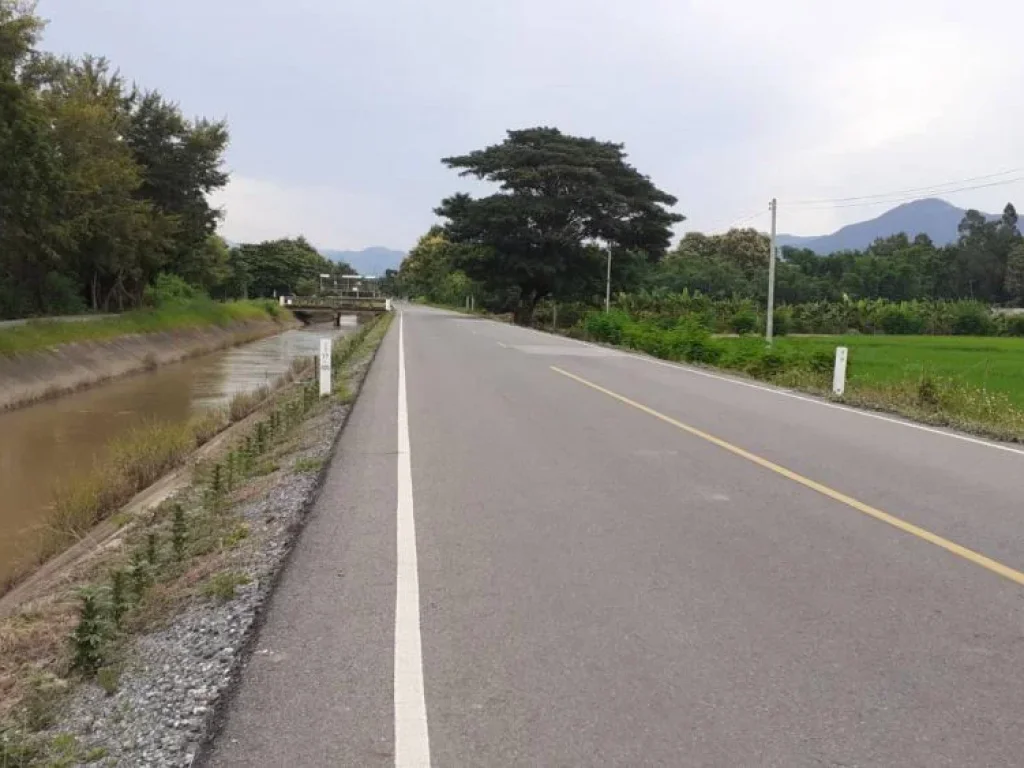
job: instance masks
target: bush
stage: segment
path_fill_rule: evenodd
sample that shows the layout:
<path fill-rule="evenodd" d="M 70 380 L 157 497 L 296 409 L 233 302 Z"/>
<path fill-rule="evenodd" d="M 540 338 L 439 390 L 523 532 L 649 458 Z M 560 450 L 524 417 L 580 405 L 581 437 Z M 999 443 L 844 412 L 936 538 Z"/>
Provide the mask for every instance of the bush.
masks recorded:
<path fill-rule="evenodd" d="M 153 284 L 147 287 L 145 293 L 145 300 L 148 305 L 156 307 L 163 307 L 187 304 L 204 295 L 200 291 L 177 275 L 165 273 L 159 273 Z"/>
<path fill-rule="evenodd" d="M 680 336 L 681 343 L 678 349 L 679 358 L 691 362 L 706 363 L 711 364 L 716 362 L 721 358 L 723 351 L 720 345 L 716 344 L 707 328 L 692 319 L 682 324 L 677 331 Z"/>
<path fill-rule="evenodd" d="M 806 366 L 811 372 L 828 374 L 832 373 L 834 369 L 834 354 L 828 352 L 823 350 L 815 350 L 810 354 L 806 360 Z"/>
<path fill-rule="evenodd" d="M 1012 336 L 1024 336 L 1024 315 L 1013 315 L 1006 318 L 1005 329 L 1006 334 Z"/>
<path fill-rule="evenodd" d="M 745 308 L 733 314 L 729 321 L 729 327 L 735 333 L 742 336 L 752 333 L 757 329 L 758 321 L 757 315 L 750 308 Z"/>
<path fill-rule="evenodd" d="M 775 309 L 773 313 L 773 335 L 778 336 L 783 336 L 788 334 L 792 331 L 793 325 L 793 313 L 791 309 L 787 307 Z"/>
<path fill-rule="evenodd" d="M 988 312 L 982 305 L 964 302 L 957 307 L 952 326 L 952 334 L 958 335 L 985 336 L 991 333 L 993 324 Z"/>
<path fill-rule="evenodd" d="M 913 335 L 922 333 L 924 325 L 924 319 L 908 307 L 892 305 L 883 308 L 878 314 L 878 325 L 884 333 L 891 335 Z"/>
<path fill-rule="evenodd" d="M 614 344 L 622 343 L 624 329 L 630 322 L 629 315 L 616 309 L 610 312 L 590 312 L 584 319 L 584 328 L 588 336 L 597 341 Z"/>

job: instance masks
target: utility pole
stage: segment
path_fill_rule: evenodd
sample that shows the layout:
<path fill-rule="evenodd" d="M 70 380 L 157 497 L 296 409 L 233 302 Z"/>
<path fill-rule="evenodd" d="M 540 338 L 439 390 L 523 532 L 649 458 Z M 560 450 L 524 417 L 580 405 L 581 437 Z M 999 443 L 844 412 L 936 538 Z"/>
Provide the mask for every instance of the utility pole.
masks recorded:
<path fill-rule="evenodd" d="M 777 200 L 772 198 L 769 205 L 769 209 L 771 213 L 771 228 L 769 262 L 769 278 L 766 323 L 766 342 L 771 345 L 773 338 L 773 324 L 776 260 L 776 234 Z"/>
<path fill-rule="evenodd" d="M 610 243 L 608 246 L 606 285 L 605 313 L 610 313 L 611 274 L 612 260 L 612 248 Z"/>

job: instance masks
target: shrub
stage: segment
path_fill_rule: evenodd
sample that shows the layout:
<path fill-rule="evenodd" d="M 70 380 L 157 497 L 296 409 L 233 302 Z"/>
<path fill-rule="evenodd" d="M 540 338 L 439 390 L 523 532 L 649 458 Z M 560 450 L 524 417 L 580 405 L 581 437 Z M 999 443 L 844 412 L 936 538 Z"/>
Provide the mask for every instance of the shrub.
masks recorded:
<path fill-rule="evenodd" d="M 177 275 L 165 273 L 159 273 L 152 285 L 146 288 L 145 295 L 146 303 L 151 306 L 162 307 L 186 304 L 191 302 L 202 295 L 200 291 Z"/>
<path fill-rule="evenodd" d="M 1012 336 L 1024 336 L 1024 315 L 1012 315 L 1006 319 L 1005 328 L 1006 334 Z"/>
<path fill-rule="evenodd" d="M 890 335 L 912 335 L 921 333 L 924 326 L 923 318 L 911 309 L 905 306 L 890 305 L 879 310 L 877 323 L 883 332 Z"/>
<path fill-rule="evenodd" d="M 952 334 L 957 335 L 964 335 L 981 336 L 988 335 L 991 331 L 993 324 L 987 310 L 981 305 L 973 303 L 965 302 L 957 306 L 952 325 Z"/>
<path fill-rule="evenodd" d="M 618 345 L 623 339 L 623 330 L 630 322 L 630 317 L 618 309 L 610 312 L 591 312 L 584 319 L 584 327 L 588 336 L 595 340 Z"/>
<path fill-rule="evenodd" d="M 778 336 L 788 335 L 792 331 L 793 325 L 793 313 L 791 309 L 787 307 L 774 309 L 773 316 L 773 335 Z"/>
<path fill-rule="evenodd" d="M 760 356 L 751 361 L 748 365 L 747 372 L 754 376 L 761 378 L 770 378 L 787 368 L 788 362 L 787 357 L 775 349 L 765 348 Z"/>
<path fill-rule="evenodd" d="M 918 385 L 917 396 L 918 404 L 922 407 L 932 409 L 938 407 L 940 400 L 938 388 L 934 380 L 930 376 L 925 376 L 920 381 Z"/>
<path fill-rule="evenodd" d="M 212 576 L 204 585 L 202 589 L 203 595 L 209 598 L 216 599 L 222 602 L 226 602 L 234 598 L 236 594 L 237 587 L 248 584 L 251 580 L 249 576 L 243 573 L 235 571 L 223 571 Z"/>
<path fill-rule="evenodd" d="M 710 364 L 718 361 L 722 355 L 722 348 L 716 344 L 707 328 L 692 319 L 682 325 L 679 330 L 682 343 L 679 350 L 680 358 L 692 362 L 706 363 Z"/>
<path fill-rule="evenodd" d="M 811 372 L 829 374 L 834 370 L 834 355 L 824 350 L 815 350 L 810 354 L 806 360 L 806 366 Z"/>
<path fill-rule="evenodd" d="M 733 314 L 729 321 L 729 327 L 735 333 L 742 336 L 752 333 L 757 329 L 758 321 L 757 316 L 750 308 L 745 308 Z"/>
<path fill-rule="evenodd" d="M 106 637 L 106 630 L 96 592 L 91 590 L 83 590 L 80 596 L 81 601 L 78 624 L 72 634 L 73 660 L 73 667 L 86 674 L 93 674 L 103 663 L 103 649 Z"/>

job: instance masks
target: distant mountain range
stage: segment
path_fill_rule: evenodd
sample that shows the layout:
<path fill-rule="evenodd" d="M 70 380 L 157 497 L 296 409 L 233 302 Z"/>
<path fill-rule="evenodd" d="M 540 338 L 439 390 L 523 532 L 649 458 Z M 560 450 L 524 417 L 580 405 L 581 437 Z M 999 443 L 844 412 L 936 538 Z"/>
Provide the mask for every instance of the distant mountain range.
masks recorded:
<path fill-rule="evenodd" d="M 903 204 L 886 212 L 874 219 L 848 225 L 829 235 L 809 236 L 779 235 L 777 241 L 779 247 L 789 246 L 809 249 L 822 256 L 844 250 L 864 250 L 877 239 L 905 232 L 912 240 L 918 234 L 927 234 L 936 245 L 944 245 L 957 241 L 958 227 L 966 211 L 938 198 L 929 198 Z M 990 219 L 999 217 L 987 214 Z"/>
<path fill-rule="evenodd" d="M 343 261 L 347 263 L 361 275 L 383 276 L 388 269 L 398 269 L 406 254 L 404 252 L 392 250 L 384 247 L 374 246 L 358 251 L 329 250 L 321 249 L 321 253 L 327 258 L 337 262 Z"/>

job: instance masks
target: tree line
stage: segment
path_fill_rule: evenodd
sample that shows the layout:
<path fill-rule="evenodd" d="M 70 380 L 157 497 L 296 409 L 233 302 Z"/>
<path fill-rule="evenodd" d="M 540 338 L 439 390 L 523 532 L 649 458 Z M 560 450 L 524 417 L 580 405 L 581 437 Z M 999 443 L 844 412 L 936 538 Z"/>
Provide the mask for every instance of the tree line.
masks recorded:
<path fill-rule="evenodd" d="M 44 25 L 29 0 L 0 0 L 0 203 L 0 318 L 132 309 L 145 303 L 147 290 L 161 273 L 181 280 L 205 293 L 228 298 L 314 290 L 320 274 L 347 270 L 326 260 L 302 238 L 231 248 L 216 232 L 222 213 L 209 203 L 209 194 L 227 185 L 222 159 L 230 138 L 225 121 L 186 118 L 178 105 L 160 93 L 131 84 L 103 58 L 88 55 L 78 58 L 58 57 L 37 47 Z"/>
<path fill-rule="evenodd" d="M 442 221 L 421 238 L 392 279 L 393 292 L 458 305 L 471 293 L 480 307 L 511 313 L 529 323 L 543 300 L 600 305 L 604 297 L 608 252 L 612 254 L 613 293 L 697 293 L 717 299 L 766 300 L 769 238 L 753 229 L 734 229 L 722 234 L 687 233 L 674 248 L 670 247 L 671 227 L 685 218 L 669 210 L 677 201 L 627 163 L 623 145 L 566 135 L 551 127 L 509 132 L 503 143 L 441 161 L 462 174 L 497 184 L 496 193 L 478 199 L 461 193 L 443 200 L 436 210 Z M 1024 244 L 1014 206 L 1008 203 L 1001 217 L 991 222 L 978 211 L 968 211 L 959 227 L 958 242 L 938 246 L 927 237 L 902 234 L 878 240 L 867 249 L 819 256 L 806 249 L 784 248 L 777 266 L 776 298 L 782 304 L 878 299 L 894 301 L 963 299 L 995 304 L 1024 304 Z"/>
<path fill-rule="evenodd" d="M 1000 218 L 991 221 L 976 210 L 968 210 L 958 228 L 958 241 L 948 245 L 935 245 L 927 235 L 909 236 L 903 233 L 879 239 L 863 251 L 851 250 L 820 256 L 807 249 L 783 248 L 776 274 L 776 298 L 782 303 L 794 304 L 851 299 L 886 299 L 892 301 L 933 300 L 975 300 L 990 304 L 1017 305 L 1024 303 L 1024 244 L 1014 206 L 1008 202 Z M 717 235 L 688 233 L 638 288 L 699 291 L 716 298 L 743 296 L 762 300 L 766 298 L 769 237 L 750 228 Z"/>

